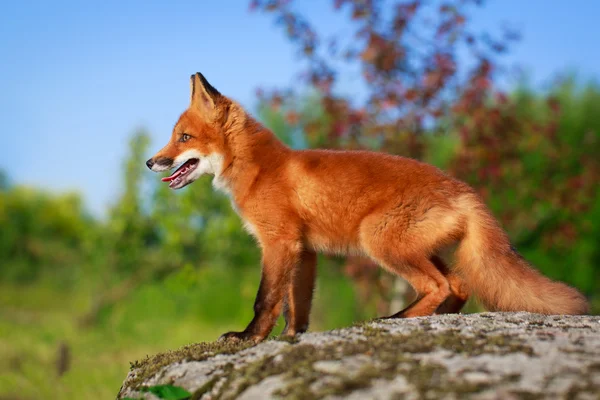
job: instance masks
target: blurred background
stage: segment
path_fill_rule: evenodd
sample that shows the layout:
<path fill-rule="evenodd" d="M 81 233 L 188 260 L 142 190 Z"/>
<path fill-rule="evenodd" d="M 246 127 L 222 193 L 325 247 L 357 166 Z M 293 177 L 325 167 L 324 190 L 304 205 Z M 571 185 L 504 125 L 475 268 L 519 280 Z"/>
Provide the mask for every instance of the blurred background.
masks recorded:
<path fill-rule="evenodd" d="M 169 191 L 143 162 L 167 142 L 173 125 L 189 101 L 189 75 L 200 70 L 220 92 L 237 100 L 293 148 L 319 147 L 380 150 L 425 160 L 470 183 L 481 193 L 521 253 L 545 274 L 579 288 L 591 301 L 594 313 L 600 313 L 600 57 L 598 50 L 600 3 L 590 1 L 444 0 L 234 0 L 226 2 L 92 1 L 25 1 L 0 4 L 0 227 L 0 399 L 61 398 L 114 398 L 132 360 L 192 342 L 214 340 L 224 331 L 242 329 L 252 316 L 252 305 L 259 281 L 259 251 L 222 194 L 213 192 L 208 176 L 179 192 Z M 396 311 L 412 296 L 405 283 L 360 258 L 321 257 L 311 330 L 325 330 Z M 469 302 L 466 311 L 481 311 L 476 302 Z"/>

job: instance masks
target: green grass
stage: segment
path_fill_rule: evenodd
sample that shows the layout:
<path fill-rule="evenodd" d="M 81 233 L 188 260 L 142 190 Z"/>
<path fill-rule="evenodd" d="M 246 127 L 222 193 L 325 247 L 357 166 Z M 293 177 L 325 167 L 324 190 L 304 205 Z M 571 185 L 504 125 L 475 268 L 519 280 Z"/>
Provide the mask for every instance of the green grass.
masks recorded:
<path fill-rule="evenodd" d="M 124 321 L 121 316 L 127 315 L 128 308 L 139 307 L 134 300 L 120 306 L 113 320 L 90 328 L 83 328 L 78 325 L 79 303 L 85 301 L 85 294 L 75 293 L 63 297 L 64 303 L 60 304 L 61 293 L 42 290 L 38 293 L 33 289 L 27 290 L 2 287 L 3 306 L 0 316 L 0 392 L 2 396 L 21 398 L 58 398 L 65 399 L 88 398 L 113 398 L 128 370 L 130 361 L 195 340 L 212 340 L 218 333 L 217 327 L 201 323 L 190 316 L 184 319 L 163 317 L 162 323 L 157 323 L 152 315 L 140 313 L 140 319 Z M 58 376 L 57 360 L 61 343 L 66 343 L 70 354 L 70 367 L 63 376 Z M 33 295 L 38 299 L 41 310 L 30 307 L 17 308 L 14 303 L 26 297 L 31 301 Z M 13 304 L 7 307 L 4 301 L 9 295 Z M 128 328 L 120 331 L 114 327 Z"/>
<path fill-rule="evenodd" d="M 203 341 L 212 341 L 225 331 L 243 329 L 252 316 L 252 307 L 259 280 L 258 268 L 247 271 L 211 268 L 192 273 L 184 269 L 161 282 L 151 282 L 138 287 L 121 301 L 100 311 L 95 325 L 81 326 L 80 319 L 91 307 L 94 290 L 83 282 L 75 289 L 63 290 L 48 282 L 41 282 L 29 287 L 0 286 L 0 398 L 32 399 L 43 398 L 77 399 L 86 398 L 114 398 L 133 361 L 143 359 L 147 356 Z M 312 330 L 321 330 L 350 325 L 354 319 L 354 296 L 351 283 L 331 269 L 322 268 L 316 291 Z M 70 355 L 70 366 L 63 375 L 59 377 L 57 363 L 61 344 L 65 344 Z M 277 333 L 284 327 L 281 319 L 273 333 Z"/>

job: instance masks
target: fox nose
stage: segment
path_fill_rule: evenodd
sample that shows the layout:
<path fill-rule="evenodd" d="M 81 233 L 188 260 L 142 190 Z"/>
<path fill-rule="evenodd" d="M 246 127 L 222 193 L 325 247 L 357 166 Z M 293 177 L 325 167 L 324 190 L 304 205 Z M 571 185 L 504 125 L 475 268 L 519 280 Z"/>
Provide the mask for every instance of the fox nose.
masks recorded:
<path fill-rule="evenodd" d="M 152 158 L 146 161 L 146 164 L 149 169 L 153 169 L 152 168 L 155 163 Z"/>

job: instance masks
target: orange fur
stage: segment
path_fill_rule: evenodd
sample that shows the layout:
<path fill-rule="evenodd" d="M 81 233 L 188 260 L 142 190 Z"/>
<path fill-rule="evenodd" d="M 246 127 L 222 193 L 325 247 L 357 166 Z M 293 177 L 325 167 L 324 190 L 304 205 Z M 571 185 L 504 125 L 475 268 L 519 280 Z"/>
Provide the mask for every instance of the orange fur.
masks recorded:
<path fill-rule="evenodd" d="M 269 334 L 282 309 L 286 318 L 286 335 L 306 331 L 314 282 L 315 252 L 367 255 L 386 269 L 407 279 L 418 294 L 417 301 L 393 317 L 427 316 L 435 312 L 458 312 L 472 292 L 491 310 L 527 311 L 551 314 L 578 314 L 587 312 L 587 301 L 577 290 L 542 276 L 513 250 L 507 237 L 473 189 L 430 165 L 408 158 L 367 151 L 292 150 L 279 141 L 274 134 L 252 118 L 237 104 L 219 93 L 209 85 L 201 74 L 192 75 L 192 102 L 174 127 L 171 142 L 149 161 L 149 166 L 159 159 L 172 160 L 190 150 L 200 155 L 215 175 L 214 186 L 229 195 L 246 228 L 255 236 L 263 252 L 261 283 L 255 304 L 255 317 L 244 332 L 229 332 L 223 338 L 262 340 Z M 457 264 L 450 270 L 437 255 L 441 250 L 458 243 Z M 178 142 L 184 133 L 192 137 L 185 143 Z"/>

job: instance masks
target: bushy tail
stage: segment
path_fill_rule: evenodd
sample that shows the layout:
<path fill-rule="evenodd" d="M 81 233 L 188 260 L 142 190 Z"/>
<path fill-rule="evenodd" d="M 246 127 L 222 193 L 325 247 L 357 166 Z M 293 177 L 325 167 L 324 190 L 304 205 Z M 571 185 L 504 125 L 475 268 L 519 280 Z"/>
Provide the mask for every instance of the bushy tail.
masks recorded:
<path fill-rule="evenodd" d="M 463 277 L 472 293 L 491 311 L 526 311 L 545 314 L 584 314 L 588 312 L 588 303 L 581 293 L 563 283 L 550 280 L 531 267 L 512 247 L 508 237 L 480 200 L 474 195 L 467 195 L 461 199 L 461 208 L 467 222 L 465 234 L 457 250 L 456 257 L 456 271 Z"/>

